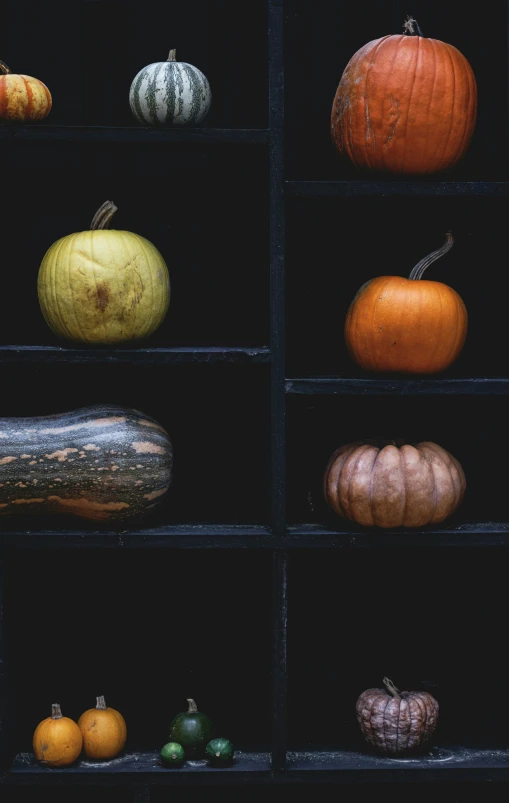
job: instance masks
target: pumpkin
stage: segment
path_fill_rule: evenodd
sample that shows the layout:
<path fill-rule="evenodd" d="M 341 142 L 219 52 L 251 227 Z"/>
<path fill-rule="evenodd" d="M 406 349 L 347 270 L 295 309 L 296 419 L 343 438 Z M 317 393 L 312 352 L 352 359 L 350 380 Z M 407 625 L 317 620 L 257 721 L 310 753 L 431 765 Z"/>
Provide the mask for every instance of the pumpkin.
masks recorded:
<path fill-rule="evenodd" d="M 233 762 L 234 750 L 233 744 L 228 739 L 222 738 L 216 738 L 209 742 L 206 747 L 206 756 L 209 762 L 213 766 L 228 766 Z"/>
<path fill-rule="evenodd" d="M 475 127 L 477 110 L 477 89 L 474 73 L 467 59 L 453 46 L 442 41 L 424 37 L 415 20 L 409 18 L 404 26 L 405 34 L 385 36 L 367 43 L 354 54 L 344 70 L 334 98 L 331 119 L 332 140 L 339 152 L 347 157 L 355 166 L 397 173 L 420 174 L 436 172 L 453 166 L 467 151 Z"/>
<path fill-rule="evenodd" d="M 43 82 L 31 76 L 20 74 L 14 74 L 4 62 L 0 61 L 0 120 L 19 122 L 28 122 L 41 120 L 48 115 L 52 107 L 52 98 L 49 90 Z"/>
<path fill-rule="evenodd" d="M 435 698 L 427 692 L 400 692 L 388 678 L 384 678 L 383 682 L 387 690 L 374 688 L 364 691 L 357 700 L 356 709 L 358 722 L 362 733 L 369 745 L 386 754 L 393 755 L 405 753 L 416 749 L 427 742 L 435 730 L 438 718 L 439 706 Z"/>
<path fill-rule="evenodd" d="M 95 405 L 56 415 L 31 418 L 0 418 L 0 514 L 51 513 L 73 514 L 88 519 L 124 519 L 149 512 L 162 502 L 171 484 L 173 465 L 172 446 L 168 434 L 156 421 L 136 410 L 110 405 Z"/>
<path fill-rule="evenodd" d="M 367 370 L 383 372 L 396 372 L 412 374 L 426 374 L 444 371 L 457 359 L 465 342 L 468 324 L 467 310 L 459 294 L 452 288 L 442 282 L 422 280 L 423 273 L 434 261 L 449 251 L 453 243 L 452 233 L 448 233 L 444 245 L 420 261 L 412 270 L 408 279 L 397 276 L 381 276 L 364 283 L 350 305 L 345 321 L 344 334 L 346 345 L 351 356 L 359 366 Z"/>
<path fill-rule="evenodd" d="M 182 766 L 185 759 L 185 753 L 183 748 L 180 744 L 173 742 L 169 742 L 162 747 L 160 754 L 161 762 L 166 766 L 176 768 Z"/>
<path fill-rule="evenodd" d="M 176 50 L 171 50 L 167 61 L 152 63 L 140 70 L 133 80 L 129 94 L 129 101 L 132 112 L 139 122 L 149 125 L 193 125 L 201 122 L 209 111 L 211 100 L 211 92 L 209 83 L 205 75 L 196 67 L 185 62 L 176 62 Z"/>
<path fill-rule="evenodd" d="M 465 476 L 459 461 L 443 448 L 432 442 L 422 442 L 415 445 L 394 442 L 377 445 L 371 441 L 359 441 L 342 446 L 333 453 L 325 470 L 323 483 L 325 500 L 338 515 L 364 526 L 385 528 L 406 527 L 420 527 L 441 522 L 453 513 L 462 501 L 466 486 Z"/>
<path fill-rule="evenodd" d="M 147 338 L 160 326 L 167 312 L 170 298 L 170 284 L 167 266 L 162 256 L 155 246 L 142 236 L 126 231 L 109 230 L 108 226 L 118 207 L 106 200 L 94 217 L 89 230 L 65 236 L 53 244 L 46 253 L 40 266 L 38 277 L 38 297 L 43 316 L 54 333 L 63 338 L 83 343 L 110 344 Z"/>
<path fill-rule="evenodd" d="M 52 715 L 39 723 L 35 730 L 33 737 L 33 748 L 36 759 L 50 767 L 60 767 L 72 764 L 80 755 L 82 748 L 82 735 L 80 729 L 74 720 L 63 716 L 59 704 L 52 704 Z"/>
<path fill-rule="evenodd" d="M 87 756 L 92 759 L 106 760 L 114 758 L 123 750 L 127 736 L 127 730 L 124 718 L 117 710 L 107 707 L 104 696 L 98 696 L 96 700 L 96 708 L 86 710 L 80 717 L 78 723 L 83 739 L 83 748 Z"/>
<path fill-rule="evenodd" d="M 186 758 L 202 758 L 204 754 L 205 748 L 212 735 L 212 724 L 209 718 L 204 714 L 198 711 L 197 705 L 193 699 L 188 698 L 188 711 L 177 714 L 172 721 L 170 725 L 169 740 L 181 744 L 184 749 Z"/>

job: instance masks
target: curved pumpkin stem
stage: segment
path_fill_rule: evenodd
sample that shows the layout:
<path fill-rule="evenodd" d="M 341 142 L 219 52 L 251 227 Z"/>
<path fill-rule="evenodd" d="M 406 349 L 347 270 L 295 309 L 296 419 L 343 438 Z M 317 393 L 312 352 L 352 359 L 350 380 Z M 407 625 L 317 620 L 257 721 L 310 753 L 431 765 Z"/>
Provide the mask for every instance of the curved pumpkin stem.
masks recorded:
<path fill-rule="evenodd" d="M 12 74 L 12 72 L 8 66 L 2 61 L 0 59 L 0 73 L 7 75 L 8 74 Z"/>
<path fill-rule="evenodd" d="M 167 60 L 169 62 L 175 62 L 176 60 L 176 49 L 171 49 Z"/>
<path fill-rule="evenodd" d="M 197 705 L 196 704 L 194 700 L 190 698 L 186 698 L 189 705 L 187 714 L 188 713 L 194 713 L 198 711 Z"/>
<path fill-rule="evenodd" d="M 118 209 L 114 203 L 110 201 L 106 201 L 99 209 L 96 213 L 90 225 L 90 230 L 100 230 L 109 228 L 111 220 Z"/>
<path fill-rule="evenodd" d="M 106 710 L 107 706 L 106 705 L 104 696 L 98 696 L 100 697 L 96 697 L 96 709 L 102 710 Z"/>
<path fill-rule="evenodd" d="M 443 246 L 427 256 L 414 266 L 409 276 L 409 279 L 414 280 L 420 280 L 425 270 L 434 262 L 449 251 L 452 247 L 454 240 L 451 232 L 447 232 L 446 236 L 446 240 Z"/>
<path fill-rule="evenodd" d="M 422 37 L 424 36 L 421 29 L 419 25 L 415 19 L 409 16 L 403 25 L 405 35 L 415 36 L 416 35 Z"/>
<path fill-rule="evenodd" d="M 401 699 L 399 691 L 395 686 L 391 680 L 384 676 L 383 682 L 386 687 L 387 691 L 396 699 Z"/>
<path fill-rule="evenodd" d="M 55 720 L 56 719 L 62 718 L 62 714 L 60 704 L 52 704 L 52 711 L 51 718 Z"/>

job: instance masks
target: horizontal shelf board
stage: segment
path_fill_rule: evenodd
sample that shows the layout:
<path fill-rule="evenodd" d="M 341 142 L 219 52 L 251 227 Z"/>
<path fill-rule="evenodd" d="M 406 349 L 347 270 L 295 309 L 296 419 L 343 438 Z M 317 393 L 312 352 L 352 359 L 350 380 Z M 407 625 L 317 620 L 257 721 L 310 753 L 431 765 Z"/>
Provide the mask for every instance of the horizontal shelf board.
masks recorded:
<path fill-rule="evenodd" d="M 509 377 L 495 378 L 476 377 L 470 378 L 418 378 L 412 379 L 360 378 L 318 377 L 316 378 L 301 378 L 287 379 L 285 385 L 287 394 L 314 395 L 412 395 L 420 396 L 435 395 L 509 395 Z"/>
<path fill-rule="evenodd" d="M 269 774 L 271 768 L 270 755 L 266 753 L 243 753 L 237 750 L 232 767 L 213 768 L 205 760 L 185 762 L 179 769 L 166 768 L 159 763 L 159 754 L 155 751 L 149 752 L 128 753 L 116 759 L 106 762 L 97 762 L 81 760 L 68 767 L 56 768 L 47 768 L 38 763 L 32 753 L 20 753 L 15 759 L 5 779 L 6 783 L 60 784 L 65 783 L 91 784 L 112 783 L 125 784 L 132 780 L 139 782 L 147 781 L 155 784 L 191 782 L 224 783 L 232 780 L 239 781 L 261 774 Z"/>
<path fill-rule="evenodd" d="M 411 196 L 453 197 L 472 196 L 509 196 L 509 182 L 496 181 L 492 182 L 418 181 L 374 181 L 354 180 L 352 181 L 286 181 L 286 187 L 287 193 L 294 196 L 309 197 L 367 197 L 378 196 L 382 197 Z"/>
<path fill-rule="evenodd" d="M 426 755 L 411 757 L 388 757 L 347 750 L 332 752 L 288 752 L 288 775 L 302 777 L 307 780 L 312 780 L 308 776 L 322 776 L 323 780 L 364 781 L 379 782 L 383 780 L 429 781 L 446 780 L 452 775 L 456 778 L 477 778 L 487 780 L 509 780 L 509 749 L 485 749 L 457 746 L 433 747 Z"/>
<path fill-rule="evenodd" d="M 149 363 L 160 364 L 171 363 L 175 364 L 188 363 L 267 363 L 270 359 L 270 349 L 266 347 L 178 347 L 156 348 L 76 348 L 30 345 L 8 345 L 0 347 L 0 362 L 38 362 L 103 363 Z"/>
<path fill-rule="evenodd" d="M 44 530 L 36 529 L 22 532 L 15 529 L 15 517 L 0 519 L 0 547 L 45 549 L 50 548 L 199 548 L 276 548 L 278 541 L 267 527 L 252 525 L 190 524 L 179 524 L 150 529 L 134 530 L 99 531 L 71 530 Z"/>
<path fill-rule="evenodd" d="M 509 546 L 509 522 L 470 522 L 453 527 L 440 525 L 428 528 L 391 530 L 377 529 L 354 529 L 340 528 L 336 530 L 315 524 L 302 524 L 288 527 L 287 535 L 282 538 L 286 547 L 310 548 L 339 547 L 377 547 L 381 548 L 394 547 L 426 547 L 465 546 L 480 547 Z"/>
<path fill-rule="evenodd" d="M 1 124 L 0 129 L 0 140 L 17 140 L 95 142 L 190 143 L 211 144 L 215 143 L 236 144 L 266 144 L 270 135 L 267 129 L 246 129 L 197 127 L 193 128 L 177 127 L 121 126 L 82 126 Z"/>

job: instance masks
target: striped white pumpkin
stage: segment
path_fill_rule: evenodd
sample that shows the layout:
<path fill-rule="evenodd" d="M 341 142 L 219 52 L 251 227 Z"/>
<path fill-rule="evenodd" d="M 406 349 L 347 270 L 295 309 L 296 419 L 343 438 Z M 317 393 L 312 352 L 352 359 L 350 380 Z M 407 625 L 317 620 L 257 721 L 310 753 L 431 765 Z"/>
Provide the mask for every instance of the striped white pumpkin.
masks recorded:
<path fill-rule="evenodd" d="M 143 68 L 135 77 L 130 88 L 129 98 L 131 110 L 139 122 L 151 125 L 165 124 L 170 125 L 193 125 L 201 122 L 209 110 L 211 101 L 211 92 L 209 83 L 205 75 L 197 68 L 185 62 L 176 62 L 175 50 L 171 50 L 167 61 L 153 63 Z"/>

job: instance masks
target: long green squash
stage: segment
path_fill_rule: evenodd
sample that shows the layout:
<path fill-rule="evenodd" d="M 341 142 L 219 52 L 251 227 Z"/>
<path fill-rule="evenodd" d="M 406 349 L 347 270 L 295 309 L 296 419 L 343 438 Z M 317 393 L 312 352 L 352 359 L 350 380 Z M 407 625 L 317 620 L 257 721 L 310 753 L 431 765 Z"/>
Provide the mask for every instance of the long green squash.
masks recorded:
<path fill-rule="evenodd" d="M 171 484 L 173 471 L 173 451 L 169 436 L 160 424 L 137 410 L 109 405 L 96 405 L 57 415 L 29 418 L 0 418 L 0 513 L 9 515 L 31 513 L 42 515 L 53 513 L 73 514 L 88 519 L 122 519 L 141 515 L 162 503 Z"/>

